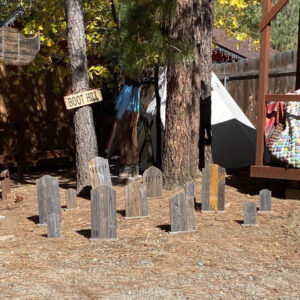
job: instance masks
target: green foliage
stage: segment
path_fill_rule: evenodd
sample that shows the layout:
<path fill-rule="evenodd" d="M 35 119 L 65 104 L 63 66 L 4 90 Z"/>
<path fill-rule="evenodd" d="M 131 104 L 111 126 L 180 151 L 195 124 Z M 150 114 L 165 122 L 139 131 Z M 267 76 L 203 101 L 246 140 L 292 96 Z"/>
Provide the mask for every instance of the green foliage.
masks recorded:
<path fill-rule="evenodd" d="M 272 48 L 280 51 L 296 49 L 298 40 L 299 14 L 300 4 L 300 0 L 289 0 L 287 4 L 278 14 L 271 24 L 271 44 Z M 251 38 L 258 41 L 260 40 L 260 33 L 259 28 L 262 15 L 262 1 L 251 1 L 236 17 L 238 21 L 238 26 L 232 31 L 233 27 L 226 23 L 225 31 L 232 35 L 245 37 L 245 39 Z M 230 18 L 228 17 L 227 10 L 222 7 L 217 2 L 216 7 L 216 23 L 224 20 L 219 16 L 227 16 L 226 20 L 230 23 Z M 237 10 L 232 10 L 231 13 L 236 15 Z M 273 1 L 273 5 L 275 5 L 277 1 Z M 218 12 L 222 10 L 222 13 Z M 218 26 L 223 28 L 223 26 Z"/>
<path fill-rule="evenodd" d="M 190 45 L 188 41 L 184 41 L 172 38 L 167 34 L 166 30 L 175 14 L 177 0 L 120 0 L 116 3 L 118 20 L 118 25 L 107 34 L 106 52 L 111 58 L 115 58 L 120 64 L 127 75 L 133 78 L 138 78 L 147 67 L 153 67 L 156 65 L 164 65 L 168 63 L 173 63 L 191 58 Z"/>
<path fill-rule="evenodd" d="M 29 0 L 19 1 L 9 0 L 1 1 L 0 12 L 8 16 L 21 2 L 26 11 L 23 17 L 18 19 L 19 24 L 21 21 L 23 27 L 22 31 L 26 36 L 31 36 L 39 31 L 41 38 L 41 50 L 34 62 L 26 68 L 26 76 L 30 77 L 39 75 L 43 71 L 54 71 L 59 63 L 62 67 L 59 75 L 64 77 L 69 75 L 68 56 L 66 38 L 66 30 L 65 9 L 63 0 Z M 83 1 L 83 8 L 86 30 L 87 53 L 91 62 L 89 72 L 92 86 L 101 87 L 102 83 L 109 84 L 112 78 L 111 73 L 104 62 L 99 63 L 99 59 L 102 55 L 101 51 L 105 36 L 100 28 L 112 29 L 115 25 L 112 19 L 111 8 L 111 1 L 105 0 L 91 0 L 87 1 Z M 59 87 L 57 87 L 55 92 L 58 92 Z M 19 68 L 16 72 L 22 72 Z"/>

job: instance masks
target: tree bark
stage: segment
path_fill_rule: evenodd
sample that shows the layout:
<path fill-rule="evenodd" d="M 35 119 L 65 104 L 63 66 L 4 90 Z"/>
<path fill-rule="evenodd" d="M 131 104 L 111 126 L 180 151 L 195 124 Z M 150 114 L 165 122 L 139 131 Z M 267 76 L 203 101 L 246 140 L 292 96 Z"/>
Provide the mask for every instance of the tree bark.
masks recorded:
<path fill-rule="evenodd" d="M 159 92 L 159 66 L 157 63 L 154 68 L 155 86 L 156 107 L 156 120 L 155 118 L 156 124 L 157 141 L 156 144 L 156 157 L 155 166 L 160 169 L 161 167 L 162 161 L 161 154 L 162 144 L 161 146 L 162 141 L 161 134 L 161 98 Z"/>
<path fill-rule="evenodd" d="M 198 164 L 198 153 L 199 110 L 193 101 L 192 94 L 192 64 L 176 64 L 168 67 L 168 84 L 166 110 L 166 124 L 163 163 L 163 169 L 164 185 L 166 189 L 171 189 L 177 185 L 181 185 L 197 176 Z M 191 44 L 193 37 L 193 0 L 177 0 L 177 15 L 171 29 L 171 34 L 189 44 Z"/>
<path fill-rule="evenodd" d="M 65 0 L 65 6 L 67 22 L 67 29 L 68 33 L 67 38 L 70 63 L 71 81 L 71 85 L 72 93 L 74 93 L 85 90 L 89 88 L 89 81 L 87 65 L 86 48 L 83 14 L 82 9 L 82 0 Z M 85 106 L 76 110 L 74 117 L 76 152 L 77 184 L 77 193 L 82 192 L 86 187 L 90 185 L 88 165 L 89 160 L 98 155 L 98 150 L 92 110 L 91 106 Z"/>
<path fill-rule="evenodd" d="M 195 114 L 194 131 L 196 132 L 198 141 L 198 146 L 196 150 L 198 155 L 197 166 L 201 165 L 199 161 L 200 153 L 199 149 L 200 145 L 200 110 L 201 88 L 201 55 L 200 51 L 201 39 L 201 20 L 200 15 L 201 17 L 202 0 L 193 0 L 193 31 L 194 53 L 194 58 L 192 74 L 192 97 L 193 105 L 195 109 Z"/>
<path fill-rule="evenodd" d="M 201 90 L 201 95 L 200 110 L 201 114 L 200 137 L 200 166 L 201 168 L 213 163 L 212 159 L 211 144 L 211 82 L 212 60 L 212 35 L 213 31 L 214 11 L 214 0 L 202 0 L 201 7 L 199 14 L 199 23 L 201 35 L 200 40 L 200 46 Z"/>

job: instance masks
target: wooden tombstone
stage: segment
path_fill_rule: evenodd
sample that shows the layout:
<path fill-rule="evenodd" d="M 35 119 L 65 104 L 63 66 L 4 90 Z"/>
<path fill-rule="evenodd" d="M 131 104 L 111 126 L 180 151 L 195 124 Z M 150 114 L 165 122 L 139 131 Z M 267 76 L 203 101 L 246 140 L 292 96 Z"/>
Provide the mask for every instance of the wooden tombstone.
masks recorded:
<path fill-rule="evenodd" d="M 180 193 L 171 199 L 169 203 L 170 207 L 170 217 L 171 229 L 170 233 L 176 233 L 191 232 L 195 231 L 194 224 L 194 198 L 189 195 L 184 193 Z"/>
<path fill-rule="evenodd" d="M 47 216 L 53 213 L 57 214 L 61 220 L 61 209 L 59 191 L 59 186 L 58 179 L 49 175 L 45 175 L 36 181 L 36 185 L 38 202 L 39 218 L 39 225 L 47 225 Z"/>
<path fill-rule="evenodd" d="M 108 160 L 101 157 L 93 157 L 95 158 L 91 159 L 89 163 L 88 162 L 89 167 L 90 183 L 92 187 L 92 189 L 95 189 L 101 185 L 107 185 L 111 187 L 112 187 L 112 185 L 110 171 L 109 167 Z"/>
<path fill-rule="evenodd" d="M 184 186 L 184 190 L 186 202 L 186 210 L 187 219 L 186 217 L 187 222 L 186 225 L 187 231 L 194 231 L 194 215 L 195 197 L 196 199 L 195 190 L 195 184 L 192 182 L 187 182 Z"/>
<path fill-rule="evenodd" d="M 74 209 L 78 208 L 77 199 L 77 193 L 75 189 L 70 188 L 65 191 L 66 203 L 67 209 Z"/>
<path fill-rule="evenodd" d="M 260 202 L 260 208 L 259 212 L 270 212 L 271 210 L 271 203 L 272 193 L 271 191 L 267 189 L 264 189 L 259 192 Z"/>
<path fill-rule="evenodd" d="M 91 191 L 91 241 L 96 241 L 106 239 L 116 239 L 117 237 L 116 209 L 116 192 L 109 186 L 105 185 L 101 185 L 95 189 Z"/>
<path fill-rule="evenodd" d="M 40 49 L 40 35 L 38 32 L 33 38 L 28 38 L 24 37 L 22 33 L 18 32 L 18 30 L 14 28 L 5 26 L 0 29 L 0 59 L 6 64 L 14 65 L 19 66 L 26 65 L 32 62 L 35 58 Z"/>
<path fill-rule="evenodd" d="M 6 200 L 7 199 L 7 195 L 10 194 L 10 179 L 9 170 L 7 169 L 5 170 L 3 170 L 0 174 L 1 193 L 1 196 L 2 200 Z"/>
<path fill-rule="evenodd" d="M 226 174 L 225 169 L 215 164 L 211 164 L 210 166 L 203 169 L 202 172 L 202 212 L 209 211 L 225 211 L 225 176 Z"/>
<path fill-rule="evenodd" d="M 152 166 L 146 170 L 143 174 L 143 183 L 145 184 L 147 192 L 147 196 L 150 197 L 160 197 L 162 196 L 163 184 L 163 179 L 161 170 L 153 166 Z"/>
<path fill-rule="evenodd" d="M 244 206 L 244 221 L 243 226 L 253 226 L 257 225 L 257 214 L 256 203 L 254 202 L 249 202 L 251 201 L 247 202 L 246 202 Z"/>
<path fill-rule="evenodd" d="M 47 226 L 48 238 L 59 238 L 61 237 L 60 222 L 60 217 L 58 214 L 54 213 L 50 213 L 47 218 Z"/>
<path fill-rule="evenodd" d="M 135 218 L 146 217 L 148 216 L 147 201 L 147 195 L 146 190 L 144 184 L 140 183 L 141 182 L 134 181 L 126 186 L 125 189 L 125 204 L 126 218 Z"/>

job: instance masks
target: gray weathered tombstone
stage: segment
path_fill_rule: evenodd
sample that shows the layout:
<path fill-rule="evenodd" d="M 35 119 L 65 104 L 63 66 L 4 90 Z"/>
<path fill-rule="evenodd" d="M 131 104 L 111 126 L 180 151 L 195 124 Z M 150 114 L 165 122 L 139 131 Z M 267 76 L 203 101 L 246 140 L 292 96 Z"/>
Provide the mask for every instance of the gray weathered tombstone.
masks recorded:
<path fill-rule="evenodd" d="M 217 211 L 221 212 L 225 210 L 225 177 L 226 173 L 225 169 L 215 164 L 211 164 L 211 165 L 203 169 L 202 170 L 202 212 L 213 211 Z"/>
<path fill-rule="evenodd" d="M 47 222 L 48 238 L 59 238 L 61 237 L 60 222 L 60 217 L 58 214 L 54 213 L 50 213 L 47 217 Z"/>
<path fill-rule="evenodd" d="M 88 164 L 89 166 L 90 183 L 92 187 L 92 189 L 95 189 L 101 185 L 107 185 L 111 187 L 112 187 L 111 177 L 110 172 L 108 161 L 107 159 L 100 157 L 93 157 Z"/>
<path fill-rule="evenodd" d="M 126 218 L 135 218 L 146 217 L 148 216 L 147 201 L 147 195 L 146 190 L 144 184 L 140 183 L 141 182 L 134 181 L 126 186 L 125 189 L 125 206 Z"/>
<path fill-rule="evenodd" d="M 66 190 L 65 195 L 66 199 L 66 203 L 67 209 L 74 209 L 78 208 L 77 199 L 77 193 L 75 189 L 70 188 Z"/>
<path fill-rule="evenodd" d="M 184 193 L 180 193 L 175 196 L 171 199 L 169 204 L 170 206 L 170 217 L 171 229 L 170 233 L 177 233 L 190 232 L 195 231 L 194 224 L 194 198 L 189 195 Z"/>
<path fill-rule="evenodd" d="M 58 179 L 49 175 L 45 175 L 36 181 L 36 185 L 38 202 L 39 216 L 39 225 L 47 225 L 47 216 L 52 213 L 59 215 L 61 222 L 61 211 L 59 191 L 59 186 Z"/>
<path fill-rule="evenodd" d="M 143 174 L 143 183 L 145 184 L 147 192 L 147 196 L 150 197 L 160 197 L 162 196 L 163 184 L 163 178 L 161 170 L 153 166 L 152 166 L 146 170 Z"/>
<path fill-rule="evenodd" d="M 257 214 L 256 203 L 254 202 L 246 202 L 244 208 L 244 221 L 243 226 L 250 226 L 257 225 L 257 220 L 256 216 Z"/>
<path fill-rule="evenodd" d="M 106 239 L 117 239 L 116 209 L 116 193 L 110 186 L 104 185 L 100 185 L 99 187 L 91 191 L 91 241 L 96 241 Z"/>
<path fill-rule="evenodd" d="M 10 179 L 9 170 L 7 169 L 5 170 L 3 170 L 0 174 L 1 193 L 1 196 L 2 200 L 6 200 L 7 199 L 7 195 L 10 193 Z"/>
<path fill-rule="evenodd" d="M 189 231 L 193 231 L 194 229 L 194 215 L 195 197 L 196 197 L 195 192 L 195 184 L 192 182 L 187 182 L 184 186 L 185 195 L 186 203 L 186 217 L 187 215 L 186 222 L 186 230 Z"/>
<path fill-rule="evenodd" d="M 272 193 L 271 191 L 267 189 L 264 189 L 259 192 L 260 202 L 260 208 L 259 212 L 270 212 L 271 210 L 271 201 Z"/>

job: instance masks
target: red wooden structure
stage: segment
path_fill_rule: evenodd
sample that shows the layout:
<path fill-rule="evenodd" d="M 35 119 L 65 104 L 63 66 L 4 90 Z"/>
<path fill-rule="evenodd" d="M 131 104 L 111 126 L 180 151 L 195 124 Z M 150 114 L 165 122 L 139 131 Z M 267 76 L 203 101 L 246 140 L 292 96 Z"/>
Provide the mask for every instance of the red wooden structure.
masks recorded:
<path fill-rule="evenodd" d="M 280 0 L 272 7 L 272 0 L 263 0 L 263 10 L 262 19 L 260 27 L 261 37 L 260 60 L 259 87 L 258 107 L 257 126 L 256 149 L 256 156 L 255 165 L 251 166 L 251 177 L 257 177 L 272 178 L 292 180 L 300 180 L 300 169 L 292 168 L 282 168 L 263 165 L 264 144 L 265 146 L 264 137 L 264 133 L 266 118 L 266 102 L 275 101 L 282 101 L 286 102 L 291 101 L 300 101 L 300 95 L 277 95 L 267 94 L 268 90 L 269 61 L 270 51 L 270 38 L 271 22 L 280 10 L 289 0 Z M 300 49 L 299 45 L 300 37 L 300 27 L 299 30 L 298 48 L 297 61 L 296 89 L 300 89 Z"/>

